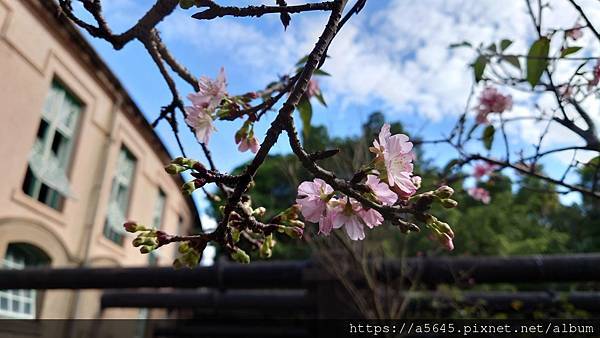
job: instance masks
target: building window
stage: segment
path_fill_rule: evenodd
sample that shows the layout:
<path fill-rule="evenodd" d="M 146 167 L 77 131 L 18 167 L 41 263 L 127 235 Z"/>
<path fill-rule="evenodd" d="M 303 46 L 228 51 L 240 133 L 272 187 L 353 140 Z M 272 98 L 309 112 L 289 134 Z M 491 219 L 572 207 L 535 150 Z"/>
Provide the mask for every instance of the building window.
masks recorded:
<path fill-rule="evenodd" d="M 82 109 L 80 102 L 59 83 L 54 81 L 45 102 L 34 145 L 29 157 L 29 164 L 23 184 L 23 191 L 30 196 L 55 209 L 60 210 L 65 197 L 71 196 L 67 172 L 77 128 L 78 122 Z"/>
<path fill-rule="evenodd" d="M 159 188 L 157 199 L 155 203 L 155 206 L 153 214 L 153 226 L 158 229 L 161 228 L 162 220 L 164 212 L 165 207 L 166 197 L 165 193 L 160 189 Z"/>
<path fill-rule="evenodd" d="M 158 192 L 153 213 L 153 217 L 152 224 L 154 228 L 159 229 L 161 228 L 165 208 L 166 200 L 166 196 L 164 192 L 159 188 Z M 158 258 L 157 251 L 153 251 L 148 254 L 148 262 L 150 266 L 156 266 L 158 263 Z"/>
<path fill-rule="evenodd" d="M 105 237 L 122 246 L 125 232 L 123 226 L 127 215 L 135 170 L 136 160 L 132 153 L 126 147 L 121 147 L 114 178 L 113 177 L 111 192 L 108 207 L 108 212 L 103 232 Z"/>
<path fill-rule="evenodd" d="M 0 290 L 0 317 L 23 319 L 34 319 L 36 316 L 37 301 L 38 295 L 35 290 Z M 31 267 L 43 265 L 48 265 L 50 261 L 47 255 L 37 248 L 26 244 L 10 244 L 7 249 L 5 256 L 0 262 L 1 269 L 22 269 L 27 267 Z"/>

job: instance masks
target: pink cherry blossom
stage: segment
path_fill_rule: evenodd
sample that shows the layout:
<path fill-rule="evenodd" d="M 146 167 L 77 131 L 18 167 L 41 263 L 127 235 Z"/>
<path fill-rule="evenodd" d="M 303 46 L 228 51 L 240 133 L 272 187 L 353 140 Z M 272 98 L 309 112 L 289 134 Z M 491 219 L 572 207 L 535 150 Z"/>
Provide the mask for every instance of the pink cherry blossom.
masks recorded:
<path fill-rule="evenodd" d="M 336 216 L 333 220 L 332 224 L 334 229 L 338 229 L 344 226 L 344 229 L 351 240 L 363 240 L 365 237 L 364 224 L 361 217 L 358 214 L 358 210 L 360 209 L 360 205 L 351 200 L 349 206 L 347 201 L 342 202 L 336 207 L 338 211 Z"/>
<path fill-rule="evenodd" d="M 391 135 L 389 124 L 384 124 L 377 139 L 373 141 L 373 146 L 370 150 L 375 153 L 383 160 L 388 181 L 390 187 L 396 187 L 403 195 L 412 195 L 417 190 L 411 178 L 412 177 L 413 165 L 412 163 L 414 156 L 412 152 L 413 145 L 409 140 L 408 136 L 401 134 Z"/>
<path fill-rule="evenodd" d="M 355 200 L 350 198 L 349 201 L 345 200 L 339 201 L 336 207 L 336 215 L 333 219 L 332 225 L 334 229 L 338 229 L 344 226 L 344 229 L 351 240 L 363 240 L 365 236 L 364 226 L 371 228 L 378 226 L 383 222 L 383 217 L 380 213 L 373 209 L 364 209 L 360 203 Z"/>
<path fill-rule="evenodd" d="M 184 108 L 187 115 L 185 121 L 188 125 L 194 129 L 196 137 L 199 141 L 205 144 L 208 144 L 212 133 L 216 130 L 213 123 L 213 119 L 210 113 L 206 109 L 196 106 L 189 106 Z"/>
<path fill-rule="evenodd" d="M 224 68 L 221 68 L 220 72 L 216 79 L 212 80 L 203 76 L 198 81 L 199 91 L 188 95 L 189 100 L 192 102 L 192 106 L 184 107 L 187 115 L 185 122 L 195 130 L 196 138 L 201 142 L 207 144 L 211 135 L 216 129 L 213 123 L 213 113 L 226 95 L 226 81 Z"/>
<path fill-rule="evenodd" d="M 473 177 L 478 180 L 483 177 L 490 174 L 496 169 L 495 165 L 485 162 L 483 163 L 479 163 L 474 166 Z"/>
<path fill-rule="evenodd" d="M 471 188 L 468 190 L 468 194 L 474 199 L 480 201 L 485 204 L 489 204 L 491 199 L 489 192 L 485 189 L 480 187 L 473 187 L 475 188 Z"/>
<path fill-rule="evenodd" d="M 512 108 L 513 103 L 511 95 L 504 95 L 497 91 L 497 89 L 493 87 L 486 87 L 482 92 L 479 98 L 479 104 L 476 109 L 477 113 L 476 122 L 480 124 L 484 124 L 489 123 L 488 118 L 489 113 L 501 113 Z"/>
<path fill-rule="evenodd" d="M 421 179 L 419 176 L 415 176 L 411 177 L 411 173 L 407 172 L 401 172 L 396 175 L 395 180 L 396 185 L 392 188 L 398 195 L 400 197 L 405 199 L 415 194 L 420 186 Z"/>
<path fill-rule="evenodd" d="M 325 212 L 325 216 L 321 217 L 319 221 L 319 234 L 325 235 L 329 235 L 333 228 L 333 224 L 341 209 L 332 206 L 337 204 L 337 199 L 332 199 L 326 206 Z"/>
<path fill-rule="evenodd" d="M 257 139 L 253 136 L 249 137 L 249 136 L 240 140 L 238 148 L 239 151 L 244 152 L 248 150 L 250 150 L 254 153 L 256 154 L 260 148 L 260 146 Z"/>
<path fill-rule="evenodd" d="M 316 95 L 320 92 L 320 89 L 318 81 L 315 79 L 311 79 L 308 84 L 306 92 L 306 96 L 309 98 L 310 98 Z"/>
<path fill-rule="evenodd" d="M 368 187 L 372 190 L 377 199 L 384 205 L 392 205 L 396 202 L 398 198 L 397 194 L 392 191 L 387 184 L 381 182 L 377 176 L 373 175 L 368 175 L 366 183 Z"/>
<path fill-rule="evenodd" d="M 565 31 L 566 36 L 574 40 L 577 40 L 583 36 L 583 31 L 581 26 L 577 26 L 573 28 Z"/>
<path fill-rule="evenodd" d="M 315 178 L 312 182 L 306 181 L 301 183 L 298 188 L 298 195 L 296 201 L 301 207 L 302 214 L 307 221 L 315 223 L 319 222 L 323 216 L 327 206 L 327 200 L 334 189 L 321 179 Z"/>
<path fill-rule="evenodd" d="M 366 209 L 362 208 L 358 210 L 358 214 L 362 219 L 365 225 L 366 225 L 370 228 L 373 228 L 382 224 L 384 219 L 382 215 L 377 211 L 373 209 Z"/>
<path fill-rule="evenodd" d="M 188 97 L 194 106 L 203 107 L 213 111 L 221 102 L 226 95 L 226 78 L 224 68 L 222 67 L 215 80 L 213 80 L 207 77 L 203 76 L 198 80 L 199 92 L 188 95 Z"/>

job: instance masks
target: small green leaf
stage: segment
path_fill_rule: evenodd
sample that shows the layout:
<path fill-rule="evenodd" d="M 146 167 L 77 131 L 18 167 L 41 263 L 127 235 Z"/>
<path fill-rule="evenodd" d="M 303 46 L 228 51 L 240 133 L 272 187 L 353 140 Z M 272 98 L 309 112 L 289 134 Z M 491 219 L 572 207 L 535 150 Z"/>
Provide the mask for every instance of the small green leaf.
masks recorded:
<path fill-rule="evenodd" d="M 316 69 L 314 72 L 314 75 L 325 76 L 331 76 L 330 74 L 320 69 Z"/>
<path fill-rule="evenodd" d="M 312 111 L 312 106 L 309 100 L 305 98 L 303 98 L 299 103 L 297 106 L 302 122 L 303 134 L 304 138 L 306 138 L 310 132 L 311 126 L 311 121 L 313 112 Z"/>
<path fill-rule="evenodd" d="M 503 57 L 503 60 L 507 62 L 518 69 L 521 70 L 521 68 L 520 61 L 518 57 L 514 55 L 508 55 Z"/>
<path fill-rule="evenodd" d="M 486 49 L 493 53 L 496 53 L 497 51 L 497 47 L 495 43 L 493 43 L 489 45 Z"/>
<path fill-rule="evenodd" d="M 305 55 L 305 56 L 298 60 L 298 63 L 297 61 L 296 66 L 299 66 L 305 64 L 309 57 L 309 55 Z"/>
<path fill-rule="evenodd" d="M 493 143 L 495 131 L 495 129 L 493 125 L 489 125 L 483 130 L 482 140 L 486 149 L 489 150 L 491 149 Z"/>
<path fill-rule="evenodd" d="M 513 42 L 511 40 L 507 39 L 502 39 L 500 43 L 500 47 L 502 51 L 506 50 Z"/>
<path fill-rule="evenodd" d="M 583 48 L 579 46 L 571 46 L 573 47 L 568 47 L 562 50 L 561 53 L 561 57 L 565 57 L 569 55 L 573 54 L 579 51 L 579 50 Z"/>
<path fill-rule="evenodd" d="M 324 106 L 327 107 L 326 101 L 325 100 L 322 94 L 322 91 L 319 91 L 319 92 L 315 94 L 315 96 L 320 103 Z"/>
<path fill-rule="evenodd" d="M 481 55 L 475 60 L 473 64 L 474 76 L 476 82 L 480 82 L 482 78 L 488 61 L 486 57 Z"/>
<path fill-rule="evenodd" d="M 541 37 L 532 44 L 529 51 L 527 59 L 527 80 L 534 88 L 536 84 L 537 85 L 540 79 L 548 64 L 547 58 L 549 53 L 550 41 L 547 37 Z"/>

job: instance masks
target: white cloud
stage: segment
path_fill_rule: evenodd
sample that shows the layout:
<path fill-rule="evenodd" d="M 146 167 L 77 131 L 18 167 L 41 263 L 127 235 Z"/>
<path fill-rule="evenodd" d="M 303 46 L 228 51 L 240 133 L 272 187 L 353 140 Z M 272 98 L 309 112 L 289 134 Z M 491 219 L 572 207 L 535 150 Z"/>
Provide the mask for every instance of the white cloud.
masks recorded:
<path fill-rule="evenodd" d="M 448 49 L 449 44 L 466 40 L 474 44 L 495 42 L 507 37 L 515 41 L 510 50 L 524 55 L 535 34 L 524 1 L 470 0 L 441 1 L 437 0 L 406 0 L 382 1 L 370 0 L 361 14 L 352 18 L 332 44 L 325 69 L 334 76 L 322 80 L 328 101 L 342 108 L 359 106 L 384 110 L 390 118 L 401 118 L 405 121 L 417 115 L 433 122 L 463 113 L 473 76 L 468 66 L 475 56 L 469 49 Z M 159 26 L 169 44 L 189 52 L 188 58 L 203 57 L 208 60 L 215 59 L 233 69 L 250 85 L 262 86 L 276 76 L 290 71 L 295 61 L 310 49 L 321 32 L 327 16 L 320 12 L 293 16 L 291 27 L 284 33 L 277 15 L 267 15 L 257 19 L 221 18 L 207 22 L 189 19 L 190 11 L 178 10 Z M 555 99 L 549 95 L 533 96 L 521 91 L 502 89 L 515 97 L 515 108 L 507 116 L 530 116 L 535 113 L 534 103 L 545 109 L 556 107 Z M 544 20 L 546 26 L 568 28 L 574 25 L 578 17 L 568 1 L 553 0 Z M 115 22 L 124 21 L 127 15 L 131 23 L 148 9 L 131 0 L 109 0 L 105 6 Z M 508 130 L 510 135 L 528 145 L 537 142 L 545 124 L 523 119 Z M 544 143 L 545 147 L 581 141 L 574 134 L 562 126 L 556 125 L 550 129 Z M 600 16 L 600 2 L 593 0 L 578 0 L 595 22 Z M 600 52 L 598 42 L 589 31 L 576 43 Z M 585 105 L 596 119 L 600 108 L 597 98 L 585 101 Z M 569 76 L 573 65 L 564 65 L 556 69 L 557 80 L 562 80 Z M 566 154 L 555 157 L 563 161 L 570 161 L 570 157 Z M 203 72 L 213 74 L 216 70 L 206 68 Z"/>

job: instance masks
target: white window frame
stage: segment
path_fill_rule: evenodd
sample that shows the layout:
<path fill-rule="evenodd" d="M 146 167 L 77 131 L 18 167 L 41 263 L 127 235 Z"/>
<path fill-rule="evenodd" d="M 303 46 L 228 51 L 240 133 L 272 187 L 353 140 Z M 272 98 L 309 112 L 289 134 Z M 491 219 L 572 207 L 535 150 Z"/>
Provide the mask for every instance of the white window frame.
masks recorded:
<path fill-rule="evenodd" d="M 26 193 L 33 198 L 42 202 L 54 208 L 58 207 L 58 201 L 52 200 L 71 196 L 71 194 L 67 172 L 73 150 L 76 133 L 83 106 L 66 88 L 57 81 L 53 81 L 51 89 L 46 98 L 38 131 L 43 122 L 47 125 L 42 136 L 38 134 L 29 157 L 29 169 L 32 175 L 31 186 L 24 187 Z M 58 132 L 62 137 L 57 154 L 52 151 L 52 144 Z M 42 185 L 46 185 L 50 190 L 45 200 L 40 200 L 40 193 Z"/>
<path fill-rule="evenodd" d="M 36 309 L 37 295 L 35 290 L 0 290 L 0 303 L 5 302 L 7 308 L 3 310 L 0 304 L 0 317 L 3 317 L 17 319 L 35 319 L 36 315 Z M 2 268 L 9 269 L 22 269 L 26 267 L 26 259 L 23 257 L 13 256 L 12 253 L 8 252 L 7 253 L 2 261 Z M 24 311 L 26 305 L 29 305 L 29 312 Z"/>

